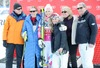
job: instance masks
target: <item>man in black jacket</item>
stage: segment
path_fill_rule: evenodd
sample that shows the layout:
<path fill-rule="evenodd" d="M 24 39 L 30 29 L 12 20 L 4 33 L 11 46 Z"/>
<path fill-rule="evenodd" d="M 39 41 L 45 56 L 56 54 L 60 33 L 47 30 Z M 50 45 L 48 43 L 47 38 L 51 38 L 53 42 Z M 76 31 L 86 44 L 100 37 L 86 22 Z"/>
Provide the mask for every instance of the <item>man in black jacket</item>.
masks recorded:
<path fill-rule="evenodd" d="M 93 14 L 89 13 L 89 12 L 86 7 L 85 3 L 81 2 L 82 3 L 78 3 L 77 8 L 78 11 L 80 16 L 79 17 L 77 26 L 76 37 L 76 43 L 79 44 L 79 51 L 81 56 L 81 60 L 82 62 L 83 68 L 93 68 L 93 63 L 92 63 L 94 52 L 95 43 L 97 31 L 97 26 L 96 22 L 95 17 Z"/>

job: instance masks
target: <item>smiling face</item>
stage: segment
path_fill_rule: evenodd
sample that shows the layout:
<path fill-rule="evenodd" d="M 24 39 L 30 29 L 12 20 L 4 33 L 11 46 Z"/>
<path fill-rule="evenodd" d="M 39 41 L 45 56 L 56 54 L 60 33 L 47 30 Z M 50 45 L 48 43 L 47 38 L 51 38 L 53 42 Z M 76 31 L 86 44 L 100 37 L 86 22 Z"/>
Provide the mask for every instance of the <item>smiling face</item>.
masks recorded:
<path fill-rule="evenodd" d="M 63 17 L 65 18 L 69 16 L 69 15 L 67 11 L 68 10 L 62 9 L 61 12 Z"/>
<path fill-rule="evenodd" d="M 80 3 L 77 5 L 77 9 L 80 16 L 82 16 L 85 12 L 87 9 L 86 10 L 86 5 L 84 3 Z"/>
<path fill-rule="evenodd" d="M 54 16 L 56 17 L 52 18 L 52 22 L 53 24 L 57 24 L 59 21 L 59 17 L 58 16 Z"/>
<path fill-rule="evenodd" d="M 48 7 L 45 11 L 45 15 L 48 17 L 50 17 L 52 15 L 53 11 L 49 8 Z"/>
<path fill-rule="evenodd" d="M 22 13 L 22 7 L 18 7 L 17 9 L 14 9 L 15 13 L 20 14 Z"/>
<path fill-rule="evenodd" d="M 45 8 L 44 6 L 45 15 L 46 17 L 50 17 L 52 15 L 53 11 L 53 9 L 51 5 L 50 4 L 46 4 Z"/>
<path fill-rule="evenodd" d="M 30 13 L 32 17 L 36 17 L 37 13 L 38 13 L 36 8 L 35 7 L 31 7 L 30 9 Z"/>
<path fill-rule="evenodd" d="M 61 13 L 63 18 L 70 17 L 68 16 L 72 17 L 73 14 L 71 8 L 67 6 L 63 6 L 61 9 Z"/>

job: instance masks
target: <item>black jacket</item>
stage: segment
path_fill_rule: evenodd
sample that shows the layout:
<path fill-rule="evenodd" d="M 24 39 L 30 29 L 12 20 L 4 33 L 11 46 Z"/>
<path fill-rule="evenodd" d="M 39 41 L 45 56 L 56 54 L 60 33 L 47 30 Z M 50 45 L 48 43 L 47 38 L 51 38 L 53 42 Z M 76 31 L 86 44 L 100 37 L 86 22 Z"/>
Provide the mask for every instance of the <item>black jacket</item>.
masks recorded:
<path fill-rule="evenodd" d="M 79 44 L 85 43 L 94 44 L 96 39 L 97 29 L 97 25 L 96 21 L 95 16 L 87 11 L 86 11 L 83 16 L 79 17 L 78 24 L 77 23 L 76 37 L 76 43 Z"/>
<path fill-rule="evenodd" d="M 53 25 L 53 32 L 51 34 L 51 45 L 52 53 L 56 52 L 59 48 L 63 48 L 63 52 L 66 53 L 67 53 L 68 49 L 68 45 L 67 40 L 66 31 L 60 31 L 59 28 L 61 25 L 61 23 L 60 23 Z"/>

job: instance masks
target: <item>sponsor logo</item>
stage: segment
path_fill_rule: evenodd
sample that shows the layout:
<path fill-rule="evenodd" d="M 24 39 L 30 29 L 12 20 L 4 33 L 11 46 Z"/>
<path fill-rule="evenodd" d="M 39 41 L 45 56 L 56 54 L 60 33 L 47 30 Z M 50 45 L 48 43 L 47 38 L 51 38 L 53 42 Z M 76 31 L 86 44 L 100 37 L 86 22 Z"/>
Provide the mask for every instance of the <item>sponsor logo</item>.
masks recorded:
<path fill-rule="evenodd" d="M 78 23 L 83 23 L 87 21 L 85 20 L 80 20 L 82 21 L 78 21 Z"/>
<path fill-rule="evenodd" d="M 100 6 L 96 6 L 96 10 L 100 10 Z"/>

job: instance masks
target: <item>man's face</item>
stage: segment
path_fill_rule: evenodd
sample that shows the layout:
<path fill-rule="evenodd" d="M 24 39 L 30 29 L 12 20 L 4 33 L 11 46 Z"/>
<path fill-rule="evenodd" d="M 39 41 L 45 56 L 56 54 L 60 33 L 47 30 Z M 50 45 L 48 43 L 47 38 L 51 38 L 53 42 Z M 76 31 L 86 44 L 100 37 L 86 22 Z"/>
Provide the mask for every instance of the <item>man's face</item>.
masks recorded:
<path fill-rule="evenodd" d="M 85 13 L 86 9 L 87 8 L 82 6 L 84 5 L 79 4 L 77 5 L 77 9 L 78 11 L 80 16 L 81 16 Z"/>
<path fill-rule="evenodd" d="M 22 7 L 19 7 L 13 11 L 15 11 L 15 13 L 20 14 L 22 13 Z"/>

